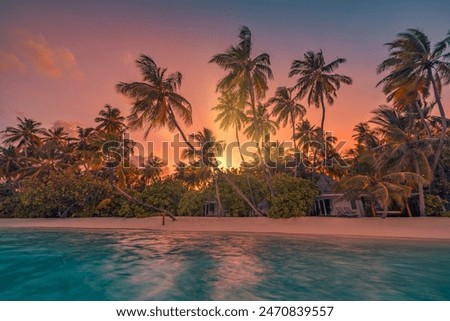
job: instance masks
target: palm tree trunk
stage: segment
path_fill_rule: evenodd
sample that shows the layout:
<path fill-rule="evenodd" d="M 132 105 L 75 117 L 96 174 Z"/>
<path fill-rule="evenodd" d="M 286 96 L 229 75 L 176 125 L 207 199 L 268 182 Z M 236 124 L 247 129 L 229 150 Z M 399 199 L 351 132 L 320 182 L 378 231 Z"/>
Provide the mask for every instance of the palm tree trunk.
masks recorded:
<path fill-rule="evenodd" d="M 234 189 L 243 200 L 247 203 L 257 216 L 263 216 L 263 215 L 252 203 L 239 188 L 224 172 L 219 169 L 219 168 L 216 167 L 214 168 L 221 177 Z"/>
<path fill-rule="evenodd" d="M 424 191 L 423 183 L 421 181 L 418 183 L 419 201 L 419 210 L 420 216 L 426 216 L 425 208 L 425 204 Z M 416 157 L 413 157 L 413 162 L 416 174 L 418 174 L 420 177 L 421 175 L 418 161 Z"/>
<path fill-rule="evenodd" d="M 408 201 L 407 197 L 405 200 L 405 205 L 408 216 L 408 217 L 412 217 L 411 211 Z"/>
<path fill-rule="evenodd" d="M 321 127 L 322 135 L 324 135 L 324 126 L 326 110 L 323 99 L 323 96 L 321 96 L 321 104 L 322 110 Z"/>
<path fill-rule="evenodd" d="M 414 104 L 416 108 L 418 111 L 421 122 L 424 127 L 424 128 L 426 132 L 427 136 L 431 138 L 432 136 L 431 132 L 428 125 L 425 120 L 424 116 L 423 111 L 418 104 L 417 101 Z"/>
<path fill-rule="evenodd" d="M 294 150 L 294 177 L 298 177 L 297 176 L 298 151 L 296 141 L 295 123 L 295 119 L 293 114 L 291 111 L 291 118 L 293 135 L 292 138 L 293 138 Z"/>
<path fill-rule="evenodd" d="M 218 178 L 216 175 L 214 178 L 215 192 L 215 194 L 218 206 L 218 216 L 221 217 L 222 209 L 223 209 L 221 200 L 219 188 L 218 183 Z"/>
<path fill-rule="evenodd" d="M 262 215 L 262 213 L 256 209 L 256 208 L 252 203 L 239 188 L 230 178 L 219 168 L 214 164 L 210 164 L 214 169 L 214 170 L 218 172 L 220 176 L 222 176 L 224 179 L 238 194 L 251 208 L 255 213 L 257 215 Z M 188 146 L 191 150 L 195 151 L 195 147 L 188 141 L 183 131 L 176 120 L 176 119 L 171 109 L 169 107 L 170 118 L 171 116 L 173 120 L 175 125 L 183 139 Z"/>
<path fill-rule="evenodd" d="M 388 213 L 388 206 L 386 203 L 383 207 L 383 211 L 382 218 L 385 219 L 387 217 Z"/>
<path fill-rule="evenodd" d="M 238 128 L 236 127 L 235 126 L 235 131 L 236 139 L 239 150 L 240 155 L 243 166 L 245 162 L 245 161 L 243 157 L 242 150 L 241 151 L 241 146 L 239 138 Z"/>
<path fill-rule="evenodd" d="M 168 211 L 154 206 L 143 202 L 125 192 L 115 184 L 115 179 L 113 169 L 109 169 L 109 178 L 110 184 L 114 191 L 128 200 L 148 209 L 159 212 L 161 212 L 163 216 L 163 224 L 164 226 L 164 221 L 165 215 L 167 215 L 174 221 L 176 220 L 175 216 L 171 213 Z"/>
<path fill-rule="evenodd" d="M 432 83 L 434 93 L 437 105 L 438 105 L 439 110 L 441 118 L 442 126 L 441 133 L 436 151 L 434 156 L 432 169 L 433 173 L 435 172 L 444 146 L 447 127 L 447 121 L 444 108 L 443 107 L 439 92 L 438 91 L 437 85 L 433 75 L 431 67 L 428 67 L 428 75 Z"/>

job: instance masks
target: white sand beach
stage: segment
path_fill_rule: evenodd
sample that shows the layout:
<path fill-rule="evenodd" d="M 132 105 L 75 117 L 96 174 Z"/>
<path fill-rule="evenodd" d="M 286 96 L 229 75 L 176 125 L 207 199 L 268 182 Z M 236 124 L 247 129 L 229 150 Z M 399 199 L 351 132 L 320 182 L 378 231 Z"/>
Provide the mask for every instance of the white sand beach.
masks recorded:
<path fill-rule="evenodd" d="M 63 228 L 86 229 L 141 229 L 171 231 L 235 232 L 297 234 L 301 235 L 352 236 L 390 238 L 392 237 L 405 238 L 430 239 L 443 239 L 450 240 L 450 218 L 429 217 L 405 218 L 346 218 L 324 217 L 304 217 L 285 219 L 273 219 L 262 217 L 235 218 L 229 217 L 178 217 L 175 222 L 166 217 L 166 223 L 163 227 L 161 217 L 151 217 L 147 218 L 78 218 L 56 219 L 0 219 L 0 228 Z"/>

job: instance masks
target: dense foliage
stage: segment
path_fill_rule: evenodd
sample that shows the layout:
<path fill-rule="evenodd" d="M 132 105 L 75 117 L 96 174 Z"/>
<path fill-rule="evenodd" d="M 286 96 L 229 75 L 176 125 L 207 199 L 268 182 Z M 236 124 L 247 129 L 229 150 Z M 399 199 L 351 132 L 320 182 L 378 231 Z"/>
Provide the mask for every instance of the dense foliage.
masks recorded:
<path fill-rule="evenodd" d="M 183 127 L 191 125 L 194 108 L 179 92 L 183 78 L 181 72 L 170 72 L 159 66 L 150 56 L 142 55 L 135 61 L 143 80 L 116 84 L 116 90 L 129 98 L 132 103 L 130 113 L 126 116 L 116 107 L 106 104 L 95 119 L 96 127 L 76 128 L 76 135 L 69 136 L 68 129 L 62 127 L 44 128 L 40 122 L 24 117 L 17 117 L 17 124 L 2 130 L 3 144 L 0 148 L 0 217 L 132 216 L 167 215 L 202 215 L 206 202 L 215 204 L 215 215 L 287 217 L 308 215 L 319 190 L 315 185 L 319 176 L 326 175 L 339 182 L 336 189 L 349 199 L 364 200 L 369 208 L 381 207 L 386 216 L 390 207 L 398 207 L 413 215 L 447 216 L 450 202 L 450 151 L 449 128 L 442 93 L 450 82 L 450 32 L 443 40 L 432 45 L 430 40 L 421 30 L 407 29 L 388 44 L 388 57 L 378 67 L 377 72 L 384 75 L 379 84 L 386 95 L 387 105 L 377 106 L 370 121 L 357 124 L 354 129 L 355 147 L 345 153 L 339 150 L 339 140 L 324 130 L 326 110 L 334 103 L 342 86 L 352 84 L 352 78 L 335 72 L 346 60 L 341 57 L 329 62 L 322 51 L 309 51 L 292 63 L 289 76 L 295 78 L 295 86 L 277 88 L 273 97 L 266 97 L 272 73 L 269 53 L 254 55 L 251 31 L 243 26 L 239 34 L 239 43 L 213 56 L 210 61 L 226 72 L 218 84 L 218 104 L 212 107 L 221 130 L 234 130 L 237 147 L 241 147 L 241 135 L 245 135 L 253 147 L 252 151 L 239 149 L 240 164 L 236 166 L 236 160 L 225 159 L 233 168 L 221 167 L 219 156 L 223 156 L 224 144 L 211 129 L 204 128 L 190 135 L 184 134 Z M 144 136 L 163 127 L 180 134 L 180 140 L 186 143 L 174 170 L 165 168 L 168 164 L 156 155 L 139 155 L 136 161 L 132 157 L 137 145 L 126 134 L 128 130 L 145 129 Z M 306 120 L 307 105 L 322 109 L 322 117 L 319 126 Z M 277 136 L 280 124 L 290 128 L 288 137 Z"/>

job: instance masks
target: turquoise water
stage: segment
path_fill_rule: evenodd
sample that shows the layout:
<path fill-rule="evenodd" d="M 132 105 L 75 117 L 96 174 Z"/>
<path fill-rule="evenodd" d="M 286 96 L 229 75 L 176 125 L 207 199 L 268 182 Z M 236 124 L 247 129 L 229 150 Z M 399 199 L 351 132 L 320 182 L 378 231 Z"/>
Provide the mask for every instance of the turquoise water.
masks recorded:
<path fill-rule="evenodd" d="M 323 238 L 295 236 L 244 234 L 172 233 L 124 230 L 114 231 L 50 230 L 26 229 L 2 229 L 0 233 L 0 300 L 7 300 L 450 300 L 450 242 L 397 240 L 381 240 L 350 238 Z"/>

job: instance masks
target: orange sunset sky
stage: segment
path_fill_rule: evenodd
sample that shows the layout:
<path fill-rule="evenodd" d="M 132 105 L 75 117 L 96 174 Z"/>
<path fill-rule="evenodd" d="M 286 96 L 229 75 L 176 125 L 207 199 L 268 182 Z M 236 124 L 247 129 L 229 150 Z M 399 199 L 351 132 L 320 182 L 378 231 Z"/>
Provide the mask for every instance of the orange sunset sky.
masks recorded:
<path fill-rule="evenodd" d="M 215 86 L 224 73 L 219 67 L 208 62 L 213 55 L 237 43 L 239 28 L 244 24 L 252 30 L 254 44 L 253 55 L 265 52 L 270 54 L 275 79 L 269 82 L 268 98 L 279 85 L 293 86 L 294 82 L 287 75 L 293 59 L 300 59 L 307 50 L 323 50 L 326 61 L 341 57 L 348 59 L 336 72 L 353 77 L 353 86 L 343 86 L 334 105 L 328 108 L 325 128 L 342 140 L 351 140 L 352 130 L 355 124 L 370 119 L 370 111 L 386 101 L 381 89 L 374 86 L 382 78 L 375 73 L 376 66 L 388 55 L 383 43 L 393 40 L 396 34 L 409 28 L 420 28 L 435 42 L 444 38 L 450 28 L 450 1 L 323 1 L 117 1 L 19 1 L 1 0 L 0 6 L 0 129 L 16 124 L 16 116 L 26 116 L 42 122 L 44 126 L 64 125 L 69 128 L 78 125 L 86 127 L 95 125 L 93 118 L 106 103 L 119 107 L 126 116 L 130 109 L 130 101 L 115 92 L 115 83 L 141 80 L 134 61 L 141 53 L 151 56 L 159 65 L 184 74 L 181 92 L 193 105 L 194 124 L 186 132 L 208 127 L 215 129 L 219 139 L 231 139 L 234 134 L 219 131 L 210 108 L 216 104 Z M 320 120 L 320 110 L 310 107 L 306 117 L 317 125 Z M 170 137 L 166 129 L 150 134 L 150 139 L 157 141 Z M 289 139 L 290 129 L 285 129 L 275 138 L 281 141 Z M 446 87 L 443 94 L 444 104 L 448 112 L 450 88 Z M 131 137 L 142 142 L 142 132 L 134 132 Z"/>

